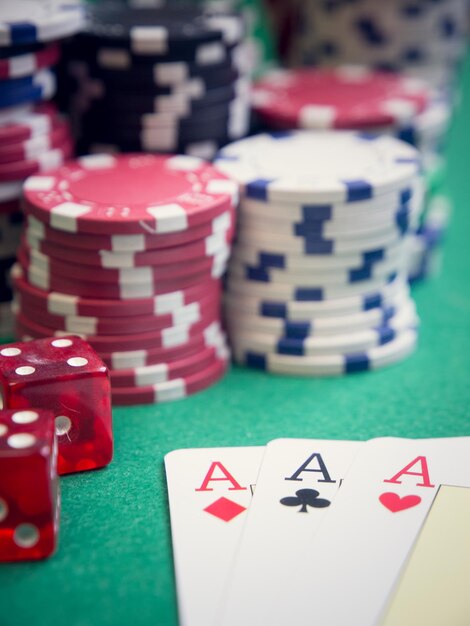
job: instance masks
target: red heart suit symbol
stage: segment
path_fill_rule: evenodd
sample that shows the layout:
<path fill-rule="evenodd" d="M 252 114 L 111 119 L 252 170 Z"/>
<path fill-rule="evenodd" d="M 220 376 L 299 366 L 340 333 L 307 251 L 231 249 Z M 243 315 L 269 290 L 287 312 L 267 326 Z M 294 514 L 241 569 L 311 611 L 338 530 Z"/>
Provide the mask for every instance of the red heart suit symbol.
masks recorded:
<path fill-rule="evenodd" d="M 382 505 L 392 512 L 398 512 L 415 506 L 419 504 L 421 500 L 420 496 L 414 495 L 410 495 L 401 497 L 397 494 L 391 492 L 387 492 L 380 495 L 379 499 Z"/>

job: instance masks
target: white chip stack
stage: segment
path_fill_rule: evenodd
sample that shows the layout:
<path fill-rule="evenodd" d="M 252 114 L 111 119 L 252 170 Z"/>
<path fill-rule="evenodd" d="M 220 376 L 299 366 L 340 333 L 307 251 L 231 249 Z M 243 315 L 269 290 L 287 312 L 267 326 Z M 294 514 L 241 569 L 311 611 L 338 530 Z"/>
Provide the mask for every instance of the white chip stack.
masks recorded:
<path fill-rule="evenodd" d="M 392 137 L 372 138 L 349 132 L 296 131 L 260 135 L 229 145 L 220 152 L 216 162 L 217 167 L 240 183 L 242 188 L 236 245 L 229 266 L 226 295 L 226 317 L 234 355 L 238 362 L 276 373 L 304 375 L 334 375 L 377 368 L 399 361 L 411 353 L 416 345 L 418 320 L 406 281 L 407 236 L 421 210 L 423 191 L 420 156 L 414 148 Z"/>

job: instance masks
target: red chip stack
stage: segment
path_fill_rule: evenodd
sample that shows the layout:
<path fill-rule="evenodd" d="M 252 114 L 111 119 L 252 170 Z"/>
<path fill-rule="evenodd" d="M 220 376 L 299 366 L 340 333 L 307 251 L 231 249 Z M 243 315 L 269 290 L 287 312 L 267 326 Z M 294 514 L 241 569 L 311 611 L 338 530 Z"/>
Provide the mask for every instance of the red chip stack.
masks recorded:
<path fill-rule="evenodd" d="M 205 388 L 222 376 L 228 364 L 228 350 L 220 323 L 220 278 L 225 271 L 233 233 L 237 186 L 208 163 L 194 157 L 132 154 L 119 156 L 95 155 L 81 158 L 46 175 L 31 176 L 24 185 L 24 206 L 27 222 L 13 277 L 16 299 L 16 330 L 20 339 L 79 334 L 92 345 L 111 370 L 112 393 L 114 404 L 154 403 L 180 398 Z"/>

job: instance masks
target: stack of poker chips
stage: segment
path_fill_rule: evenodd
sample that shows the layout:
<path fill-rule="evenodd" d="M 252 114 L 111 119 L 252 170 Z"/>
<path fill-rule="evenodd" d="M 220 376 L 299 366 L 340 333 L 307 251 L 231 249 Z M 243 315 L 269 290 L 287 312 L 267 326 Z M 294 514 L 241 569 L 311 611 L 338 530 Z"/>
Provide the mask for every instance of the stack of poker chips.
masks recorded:
<path fill-rule="evenodd" d="M 417 147 L 420 152 L 427 179 L 436 180 L 442 167 L 445 142 L 451 111 L 448 99 L 441 96 L 426 81 L 409 77 L 401 73 L 382 72 L 359 66 L 348 65 L 334 68 L 307 68 L 295 70 L 279 70 L 269 73 L 254 86 L 253 93 L 254 108 L 261 122 L 265 127 L 277 129 L 340 129 L 363 130 L 397 137 Z M 432 272 L 440 255 L 440 247 L 450 215 L 449 201 L 442 201 L 442 193 L 437 193 L 436 184 L 431 184 L 417 229 L 409 234 L 410 265 L 409 274 L 411 279 L 424 278 Z M 435 220 L 439 220 L 438 234 Z"/>
<path fill-rule="evenodd" d="M 226 315 L 233 353 L 238 362 L 276 373 L 303 375 L 332 375 L 378 368 L 401 360 L 412 352 L 416 344 L 418 320 L 406 278 L 406 234 L 421 210 L 423 187 L 420 156 L 415 148 L 393 137 L 367 135 L 351 132 L 286 131 L 276 134 L 260 134 L 227 146 L 217 156 L 216 166 L 239 183 L 242 189 L 237 236 L 227 275 Z"/>
<path fill-rule="evenodd" d="M 103 3 L 90 10 L 88 28 L 70 44 L 64 61 L 67 91 L 74 92 L 68 104 L 74 123 L 81 152 L 122 152 L 139 151 L 169 153 L 184 153 L 203 158 L 212 158 L 219 147 L 246 135 L 249 129 L 249 65 L 246 54 L 244 21 L 239 13 L 226 13 L 204 8 L 182 6 L 142 9 Z"/>
<path fill-rule="evenodd" d="M 68 123 L 61 119 L 53 105 L 45 102 L 54 95 L 56 86 L 53 66 L 59 61 L 60 51 L 57 40 L 78 31 L 84 23 L 84 13 L 81 7 L 72 3 L 65 6 L 56 1 L 18 0 L 3 0 L 0 9 L 0 268 L 0 338 L 10 337 L 12 333 L 10 304 L 11 292 L 8 273 L 15 259 L 16 250 L 19 244 L 21 216 L 19 205 L 22 181 L 29 175 L 59 166 L 73 152 Z"/>
<path fill-rule="evenodd" d="M 268 13 L 268 9 L 263 0 L 207 0 L 204 4 L 208 9 L 223 11 L 239 11 L 242 15 L 246 26 L 247 32 L 245 41 L 246 53 L 248 68 L 253 78 L 260 76 L 272 68 L 276 65 L 276 57 L 274 39 L 271 24 L 271 17 Z"/>
<path fill-rule="evenodd" d="M 26 226 L 17 264 L 12 271 L 16 302 L 16 331 L 20 339 L 79 334 L 95 349 L 110 369 L 113 400 L 115 404 L 153 403 L 176 399 L 208 387 L 222 376 L 227 366 L 228 352 L 220 321 L 220 278 L 225 271 L 234 227 L 234 211 L 238 196 L 237 185 L 206 162 L 191 156 L 138 154 L 117 156 L 103 154 L 83 157 L 46 175 L 32 176 L 25 182 L 23 205 L 26 217 Z"/>
<path fill-rule="evenodd" d="M 406 72 L 411 75 L 424 78 L 437 87 L 448 87 L 454 81 L 456 69 L 465 51 L 468 32 L 468 7 L 467 0 L 430 1 L 426 0 L 388 0 L 382 3 L 375 0 L 356 0 L 352 2 L 344 0 L 303 0 L 297 3 L 297 24 L 293 29 L 295 33 L 290 40 L 289 62 L 293 65 L 323 65 L 360 64 L 382 69 Z"/>

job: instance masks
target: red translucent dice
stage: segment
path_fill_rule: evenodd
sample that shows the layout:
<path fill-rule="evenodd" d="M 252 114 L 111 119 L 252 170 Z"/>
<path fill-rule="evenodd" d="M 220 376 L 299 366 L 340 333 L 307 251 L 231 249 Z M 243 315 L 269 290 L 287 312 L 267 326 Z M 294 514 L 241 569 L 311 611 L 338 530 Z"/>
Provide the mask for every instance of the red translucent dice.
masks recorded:
<path fill-rule="evenodd" d="M 49 411 L 37 409 L 27 410 L 0 410 L 0 561 L 14 561 L 45 558 L 55 550 L 58 526 L 59 508 L 60 501 L 56 468 L 57 462 L 57 441 L 54 430 L 53 414 Z"/>
<path fill-rule="evenodd" d="M 105 466 L 111 461 L 113 450 L 112 423 L 109 374 L 105 365 L 88 343 L 76 336 L 43 339 L 0 346 L 0 391 L 4 408 L 24 409 L 34 407 L 50 409 L 54 413 L 56 431 L 59 445 L 58 472 L 62 474 L 93 469 Z"/>

